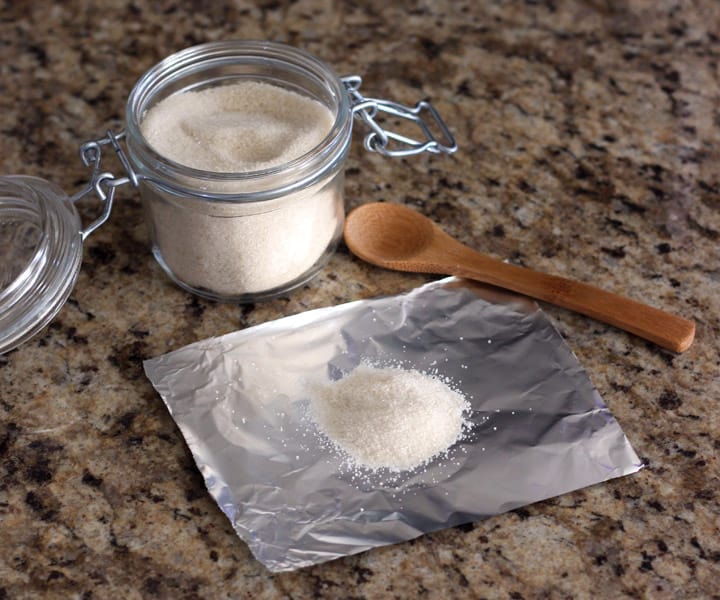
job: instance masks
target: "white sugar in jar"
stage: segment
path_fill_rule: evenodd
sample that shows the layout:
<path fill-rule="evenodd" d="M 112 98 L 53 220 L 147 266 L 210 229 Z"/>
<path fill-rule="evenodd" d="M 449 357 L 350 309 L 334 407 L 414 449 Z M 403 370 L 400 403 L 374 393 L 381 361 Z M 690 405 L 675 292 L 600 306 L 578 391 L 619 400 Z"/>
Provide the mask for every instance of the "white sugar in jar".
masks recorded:
<path fill-rule="evenodd" d="M 352 116 L 347 91 L 336 74 L 322 62 L 303 51 L 280 44 L 264 42 L 219 42 L 193 47 L 172 55 L 148 71 L 136 84 L 128 100 L 126 117 L 128 157 L 136 175 L 147 217 L 154 256 L 168 275 L 182 287 L 201 296 L 228 301 L 252 301 L 280 294 L 305 283 L 327 263 L 341 235 L 344 216 L 343 197 L 343 167 L 351 138 Z"/>

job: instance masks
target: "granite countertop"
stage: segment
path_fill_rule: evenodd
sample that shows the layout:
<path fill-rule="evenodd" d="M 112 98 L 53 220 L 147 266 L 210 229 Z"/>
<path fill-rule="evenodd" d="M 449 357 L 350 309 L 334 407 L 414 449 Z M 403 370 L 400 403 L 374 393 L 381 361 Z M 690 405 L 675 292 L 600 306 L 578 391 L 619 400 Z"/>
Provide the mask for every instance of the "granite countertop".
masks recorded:
<path fill-rule="evenodd" d="M 178 429 L 142 371 L 141 361 L 198 340 L 312 308 L 411 289 L 429 277 L 381 271 L 362 263 L 342 247 L 317 278 L 291 295 L 251 306 L 216 304 L 189 295 L 170 283 L 149 253 L 140 200 L 129 189 L 120 191 L 111 220 L 87 240 L 81 274 L 66 306 L 41 334 L 0 360 L 0 598 L 554 598 L 583 597 L 717 598 L 720 593 L 720 250 L 720 5 L 712 0 L 692 2 L 426 2 L 402 6 L 388 2 L 347 3 L 316 0 L 219 3 L 138 0 L 113 4 L 43 2 L 5 3 L 0 12 L 0 145 L 3 172 L 48 177 L 70 192 L 79 189 L 87 176 L 76 155 L 79 143 L 122 125 L 125 98 L 142 73 L 170 52 L 204 41 L 237 38 L 278 40 L 302 47 L 334 65 L 339 73 L 362 73 L 368 93 L 408 102 L 430 96 L 457 134 L 460 151 L 455 155 L 390 160 L 364 152 L 358 135 L 346 170 L 347 207 L 376 199 L 406 203 L 437 220 L 461 241 L 514 263 L 590 282 L 697 321 L 697 338 L 688 352 L 677 356 L 615 329 L 554 307 L 544 306 L 647 466 L 641 472 L 478 522 L 292 573 L 273 575 L 253 559 L 209 494 Z M 87 223 L 98 211 L 89 200 L 80 207 Z"/>

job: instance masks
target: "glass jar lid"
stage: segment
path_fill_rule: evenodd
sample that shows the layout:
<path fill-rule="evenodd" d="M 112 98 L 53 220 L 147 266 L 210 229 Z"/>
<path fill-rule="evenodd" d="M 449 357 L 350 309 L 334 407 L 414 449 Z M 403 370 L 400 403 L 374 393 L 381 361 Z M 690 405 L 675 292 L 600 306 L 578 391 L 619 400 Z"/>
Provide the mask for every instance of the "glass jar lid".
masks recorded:
<path fill-rule="evenodd" d="M 61 189 L 47 180 L 26 176 L 2 176 L 0 180 L 0 289 L 0 355 L 18 346 L 37 333 L 55 316 L 66 301 L 73 288 L 81 265 L 83 233 L 79 216 L 73 203 Z"/>

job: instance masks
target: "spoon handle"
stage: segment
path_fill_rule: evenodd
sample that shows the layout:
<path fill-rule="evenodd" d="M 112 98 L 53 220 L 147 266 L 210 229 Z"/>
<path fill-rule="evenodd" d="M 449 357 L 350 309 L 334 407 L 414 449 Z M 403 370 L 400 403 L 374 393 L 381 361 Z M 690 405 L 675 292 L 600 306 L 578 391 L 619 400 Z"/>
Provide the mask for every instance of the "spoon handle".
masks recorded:
<path fill-rule="evenodd" d="M 632 333 L 675 352 L 682 352 L 690 346 L 694 338 L 695 330 L 694 322 L 587 284 L 506 263 L 482 254 L 462 245 L 462 258 L 456 263 L 455 274 L 505 288 L 585 315 Z"/>

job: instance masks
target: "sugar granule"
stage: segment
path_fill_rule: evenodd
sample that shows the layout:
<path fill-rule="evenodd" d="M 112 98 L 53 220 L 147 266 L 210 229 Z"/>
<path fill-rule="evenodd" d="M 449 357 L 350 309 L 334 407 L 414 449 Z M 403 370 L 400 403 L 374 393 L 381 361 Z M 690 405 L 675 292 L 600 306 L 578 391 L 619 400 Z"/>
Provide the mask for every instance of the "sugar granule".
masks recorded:
<path fill-rule="evenodd" d="M 185 284 L 227 297 L 266 292 L 279 288 L 304 276 L 327 255 L 330 247 L 340 236 L 343 216 L 342 179 L 333 171 L 308 187 L 262 202 L 232 202 L 212 203 L 168 192 L 150 185 L 140 187 L 150 218 L 153 243 L 162 256 L 162 262 Z M 320 102 L 282 87 L 256 81 L 243 81 L 201 90 L 175 93 L 149 109 L 141 122 L 142 135 L 156 151 L 165 157 L 189 167 L 210 172 L 246 173 L 282 167 L 318 147 L 332 129 L 335 114 Z M 208 177 L 199 191 L 238 194 L 253 192 L 255 179 L 216 180 Z M 281 178 L 272 185 L 286 184 L 287 180 Z"/>
<path fill-rule="evenodd" d="M 446 451 L 462 437 L 466 425 L 465 414 L 471 408 L 464 396 L 436 377 L 422 372 L 393 367 L 380 368 L 368 365 L 360 365 L 345 377 L 337 381 L 311 385 L 308 413 L 320 431 L 356 464 L 371 469 L 387 469 L 391 471 L 411 470 L 426 463 L 436 456 Z"/>
<path fill-rule="evenodd" d="M 230 172 L 237 173 L 261 170 L 285 164 L 303 155 L 318 145 L 331 129 L 334 117 L 331 111 L 320 102 L 281 87 L 257 81 L 244 81 L 196 91 L 172 94 L 148 110 L 141 124 L 142 133 L 150 145 L 163 156 L 193 168 L 214 172 Z"/>

